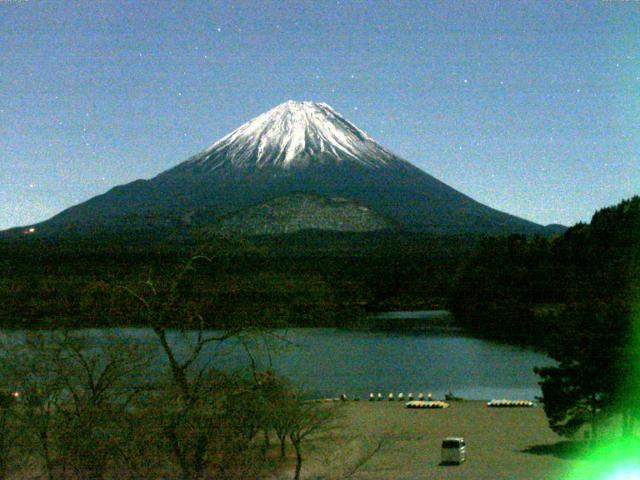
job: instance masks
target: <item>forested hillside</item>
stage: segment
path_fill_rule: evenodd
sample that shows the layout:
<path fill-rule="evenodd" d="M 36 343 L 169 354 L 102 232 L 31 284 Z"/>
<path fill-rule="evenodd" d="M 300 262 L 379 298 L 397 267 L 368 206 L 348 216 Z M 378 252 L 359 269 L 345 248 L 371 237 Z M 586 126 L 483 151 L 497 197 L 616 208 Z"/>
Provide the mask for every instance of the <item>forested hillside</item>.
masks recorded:
<path fill-rule="evenodd" d="M 562 235 L 552 238 L 513 236 L 486 238 L 469 258 L 458 274 L 452 296 L 452 308 L 457 319 L 474 333 L 482 336 L 543 347 L 550 335 L 573 309 L 614 309 L 624 313 L 630 310 L 634 289 L 637 285 L 640 245 L 640 197 L 636 196 L 617 205 L 597 211 L 589 224 L 580 223 L 570 228 Z"/>
<path fill-rule="evenodd" d="M 39 238 L 27 237 L 0 243 L 0 319 L 4 326 L 27 327 L 74 325 L 85 326 L 144 324 L 138 317 L 127 289 L 147 280 L 150 276 L 160 281 L 169 278 L 177 265 L 189 259 L 195 251 L 208 258 L 197 263 L 197 279 L 189 298 L 203 311 L 208 325 L 222 327 L 239 322 L 259 322 L 269 325 L 343 325 L 357 320 L 370 310 L 442 308 L 450 293 L 452 280 L 461 260 L 474 247 L 476 240 L 464 237 L 435 237 L 413 234 L 378 233 L 359 234 L 307 231 L 292 235 L 255 237 L 243 240 L 228 240 L 202 232 L 196 235 L 158 239 L 143 232 L 124 240 L 117 235 L 112 236 Z"/>

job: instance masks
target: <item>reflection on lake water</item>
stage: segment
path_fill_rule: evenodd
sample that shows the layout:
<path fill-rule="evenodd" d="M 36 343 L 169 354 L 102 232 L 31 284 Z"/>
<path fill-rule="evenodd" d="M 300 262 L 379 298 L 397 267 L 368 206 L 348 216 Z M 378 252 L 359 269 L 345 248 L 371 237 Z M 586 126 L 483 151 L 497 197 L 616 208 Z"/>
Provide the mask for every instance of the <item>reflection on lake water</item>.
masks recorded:
<path fill-rule="evenodd" d="M 271 366 L 313 396 L 333 397 L 345 393 L 351 397 L 355 395 L 366 398 L 370 392 L 395 393 L 431 393 L 438 399 L 450 391 L 459 396 L 470 399 L 515 398 L 534 400 L 540 393 L 533 367 L 551 364 L 551 359 L 539 353 L 468 337 L 458 334 L 425 333 L 418 335 L 375 333 L 327 328 L 272 330 L 265 336 L 229 340 L 221 344 L 210 344 L 203 350 L 202 359 L 215 368 L 236 370 L 249 367 L 249 358 L 242 343 L 251 351 L 259 367 L 264 368 Z M 115 342 L 145 344 L 154 347 L 157 342 L 152 330 L 143 328 L 119 328 L 115 329 L 89 329 L 81 331 L 95 342 Z M 188 350 L 188 345 L 195 337 L 195 333 L 171 332 L 169 341 L 184 355 Z M 160 350 L 152 350 L 154 370 L 158 372 L 166 364 Z M 3 338 L 16 340 L 23 336 L 24 332 L 6 331 Z"/>

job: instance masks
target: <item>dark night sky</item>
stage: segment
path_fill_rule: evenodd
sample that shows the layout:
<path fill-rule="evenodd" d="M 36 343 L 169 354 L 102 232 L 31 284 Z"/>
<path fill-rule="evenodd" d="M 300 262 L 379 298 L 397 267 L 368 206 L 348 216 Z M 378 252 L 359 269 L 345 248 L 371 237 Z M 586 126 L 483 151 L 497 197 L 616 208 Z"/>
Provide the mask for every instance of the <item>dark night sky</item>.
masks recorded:
<path fill-rule="evenodd" d="M 588 221 L 595 210 L 640 192 L 640 1 L 459 2 L 287 1 L 262 2 L 76 1 L 0 0 L 0 228 L 37 222 L 119 184 L 153 176 L 189 157 L 251 118 L 289 99 L 326 102 L 386 147 L 455 188 L 488 205 L 540 223 Z"/>

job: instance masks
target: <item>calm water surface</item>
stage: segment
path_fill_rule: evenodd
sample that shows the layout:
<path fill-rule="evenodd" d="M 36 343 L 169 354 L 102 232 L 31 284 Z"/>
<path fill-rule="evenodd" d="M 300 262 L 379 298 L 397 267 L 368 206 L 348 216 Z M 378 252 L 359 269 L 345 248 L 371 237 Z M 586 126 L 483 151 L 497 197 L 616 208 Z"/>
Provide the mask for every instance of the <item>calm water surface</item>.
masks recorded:
<path fill-rule="evenodd" d="M 274 330 L 266 337 L 251 337 L 243 339 L 260 367 L 271 366 L 314 396 L 337 396 L 342 393 L 352 396 L 368 397 L 369 392 L 395 392 L 432 393 L 437 399 L 450 391 L 459 396 L 470 399 L 510 398 L 533 399 L 541 393 L 532 367 L 552 364 L 551 360 L 542 354 L 464 336 L 457 333 L 444 334 L 428 332 L 418 335 L 361 332 L 329 328 Z M 210 345 L 203 351 L 202 358 L 213 367 L 234 370 L 247 368 L 250 360 L 241 341 L 235 338 L 220 345 Z M 140 343 L 155 346 L 157 341 L 151 329 L 123 328 L 125 329 L 83 330 L 86 335 L 98 342 Z M 169 340 L 183 355 L 195 337 L 194 333 L 173 332 Z M 166 364 L 160 350 L 152 350 L 151 354 L 155 371 L 159 372 Z M 5 332 L 5 338 L 24 335 L 19 332 Z"/>

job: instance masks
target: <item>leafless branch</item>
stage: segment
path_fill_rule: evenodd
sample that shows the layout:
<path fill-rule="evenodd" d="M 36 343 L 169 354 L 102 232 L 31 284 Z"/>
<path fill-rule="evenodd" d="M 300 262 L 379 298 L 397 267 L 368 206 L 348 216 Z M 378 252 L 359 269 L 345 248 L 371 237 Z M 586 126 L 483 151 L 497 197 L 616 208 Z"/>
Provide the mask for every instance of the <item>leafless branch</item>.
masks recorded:
<path fill-rule="evenodd" d="M 342 478 L 344 480 L 348 480 L 352 479 L 361 468 L 365 465 L 376 455 L 380 452 L 387 442 L 387 437 L 380 437 L 376 443 L 373 448 L 366 452 L 356 460 L 356 462 L 343 473 Z"/>

